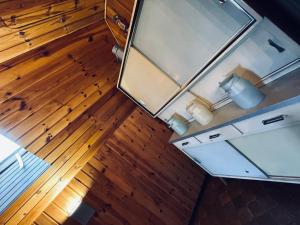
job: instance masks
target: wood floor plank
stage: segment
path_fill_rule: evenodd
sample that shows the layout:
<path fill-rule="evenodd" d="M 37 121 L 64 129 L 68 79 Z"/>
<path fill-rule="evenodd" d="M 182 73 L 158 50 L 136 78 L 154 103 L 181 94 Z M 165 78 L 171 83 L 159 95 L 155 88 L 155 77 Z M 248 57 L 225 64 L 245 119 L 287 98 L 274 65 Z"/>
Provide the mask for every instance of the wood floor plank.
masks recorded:
<path fill-rule="evenodd" d="M 47 184 L 42 187 L 36 195 L 30 198 L 28 202 L 24 205 L 21 208 L 7 223 L 8 225 L 17 224 L 29 224 L 28 220 L 29 221 L 34 221 L 43 211 L 48 205 L 65 186 L 69 183 L 69 179 L 73 178 L 74 176 L 80 169 L 85 163 L 85 160 L 94 152 L 90 150 L 93 149 L 92 146 L 96 145 L 101 133 L 97 131 L 86 143 L 67 160 L 64 160 L 63 167 L 51 177 Z M 35 206 L 34 210 L 31 209 Z"/>
<path fill-rule="evenodd" d="M 51 217 L 56 223 L 61 224 L 62 224 L 68 219 L 69 215 L 60 209 L 57 205 L 52 203 L 53 204 L 51 204 L 45 209 L 44 213 L 48 215 L 50 217 L 49 215 L 51 215 Z"/>
<path fill-rule="evenodd" d="M 45 213 L 42 213 L 39 217 L 35 222 L 36 224 L 41 225 L 60 225 Z"/>

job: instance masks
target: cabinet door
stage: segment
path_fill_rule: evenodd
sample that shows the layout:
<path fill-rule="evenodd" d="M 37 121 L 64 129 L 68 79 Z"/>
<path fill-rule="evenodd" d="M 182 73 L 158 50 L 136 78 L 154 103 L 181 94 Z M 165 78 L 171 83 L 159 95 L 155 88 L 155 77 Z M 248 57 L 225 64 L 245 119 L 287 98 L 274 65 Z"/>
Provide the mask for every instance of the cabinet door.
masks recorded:
<path fill-rule="evenodd" d="M 148 58 L 163 71 L 173 78 L 180 86 L 185 84 L 190 80 L 219 53 L 224 50 L 226 45 L 232 41 L 236 36 L 248 28 L 255 20 L 246 12 L 233 0 L 222 1 L 216 0 L 144 0 L 142 4 L 133 39 L 133 46 L 138 49 Z"/>
<path fill-rule="evenodd" d="M 300 157 L 300 125 L 294 125 L 296 126 L 287 127 L 275 130 L 253 135 L 241 137 L 230 141 L 236 147 L 251 160 L 266 172 L 269 176 L 290 177 L 300 177 L 300 165 L 299 161 Z"/>
<path fill-rule="evenodd" d="M 148 60 L 140 53 L 134 48 L 130 48 L 129 52 L 127 57 L 126 64 L 123 69 L 123 73 L 120 82 L 120 87 L 128 94 L 134 98 L 137 102 L 143 106 L 153 114 L 154 114 L 174 95 L 178 92 L 179 86 L 171 79 Z"/>
<path fill-rule="evenodd" d="M 280 76 L 272 73 L 290 64 L 300 58 L 300 46 L 292 40 L 284 33 L 267 19 L 265 18 L 260 24 L 256 26 L 254 31 L 252 32 L 237 46 L 220 62 L 218 63 L 207 73 L 191 88 L 191 92 L 209 101 L 214 105 L 222 102 L 226 97 L 225 93 L 219 88 L 219 82 L 222 82 L 225 78 L 233 73 L 235 73 L 255 84 L 262 82 L 263 83 L 267 83 Z"/>
<path fill-rule="evenodd" d="M 218 176 L 248 177 L 262 178 L 266 178 L 265 174 L 262 172 L 248 160 L 229 144 L 226 142 L 219 142 L 215 143 L 202 145 L 196 147 L 183 150 L 194 159 L 198 163 L 207 170 L 213 175 Z"/>

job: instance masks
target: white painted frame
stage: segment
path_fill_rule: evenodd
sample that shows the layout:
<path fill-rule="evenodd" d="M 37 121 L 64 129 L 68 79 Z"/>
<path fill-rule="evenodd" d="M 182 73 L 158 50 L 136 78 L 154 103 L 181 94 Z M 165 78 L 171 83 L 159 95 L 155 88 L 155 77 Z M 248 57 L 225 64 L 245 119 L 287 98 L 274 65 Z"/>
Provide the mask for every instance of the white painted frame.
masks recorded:
<path fill-rule="evenodd" d="M 195 75 L 189 83 L 181 88 L 178 93 L 173 96 L 165 105 L 154 114 L 151 113 L 135 99 L 121 87 L 121 79 L 126 62 L 126 58 L 128 54 L 128 51 L 132 43 L 132 37 L 134 34 L 136 24 L 137 25 L 136 21 L 136 17 L 138 17 L 138 4 L 142 2 L 139 0 L 135 0 L 134 6 L 129 29 L 126 44 L 124 51 L 124 57 L 121 66 L 117 84 L 118 89 L 138 105 L 144 109 L 150 115 L 155 118 L 176 100 L 196 82 L 197 82 L 200 77 L 214 66 L 214 64 L 220 60 L 246 36 L 249 34 L 262 19 L 262 17 L 248 5 L 242 0 L 234 0 L 236 5 L 244 11 L 251 17 L 255 19 L 254 23 L 246 30 L 235 40 L 233 42 L 230 46 L 221 53 L 218 57 L 214 56 L 212 58 L 217 58 L 209 66 L 199 73 Z M 226 43 L 221 49 L 225 47 L 228 44 Z"/>

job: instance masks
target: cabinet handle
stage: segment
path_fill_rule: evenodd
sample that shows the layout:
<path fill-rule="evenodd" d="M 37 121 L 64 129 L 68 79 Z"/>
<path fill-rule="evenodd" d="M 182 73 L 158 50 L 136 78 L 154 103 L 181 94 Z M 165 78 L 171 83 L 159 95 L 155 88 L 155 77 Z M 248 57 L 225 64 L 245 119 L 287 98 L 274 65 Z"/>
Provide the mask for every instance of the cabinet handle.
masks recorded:
<path fill-rule="evenodd" d="M 282 47 L 273 41 L 274 40 L 268 39 L 268 41 L 269 45 L 273 47 L 280 53 L 284 52 L 285 50 L 286 49 Z"/>
<path fill-rule="evenodd" d="M 220 137 L 221 135 L 219 132 L 218 134 L 210 135 L 209 138 L 210 140 L 213 139 Z"/>
<path fill-rule="evenodd" d="M 286 118 L 285 117 L 284 115 L 281 115 L 279 116 L 265 120 L 262 121 L 263 125 L 266 125 L 274 123 L 281 121 L 282 121 Z"/>
<path fill-rule="evenodd" d="M 201 161 L 196 158 L 193 158 L 193 160 L 199 164 L 201 164 Z"/>
<path fill-rule="evenodd" d="M 185 146 L 189 144 L 189 142 L 184 142 L 183 141 L 182 146 Z"/>

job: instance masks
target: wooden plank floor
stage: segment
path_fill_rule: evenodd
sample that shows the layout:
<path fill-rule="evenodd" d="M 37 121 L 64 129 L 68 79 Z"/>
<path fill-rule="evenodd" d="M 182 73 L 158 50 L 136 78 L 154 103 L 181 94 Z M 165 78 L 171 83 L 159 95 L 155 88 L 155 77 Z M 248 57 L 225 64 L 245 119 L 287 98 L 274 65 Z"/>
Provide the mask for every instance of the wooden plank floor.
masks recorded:
<path fill-rule="evenodd" d="M 40 49 L 13 61 L 9 62 L 12 66 L 1 71 L 0 80 L 1 103 L 0 128 L 2 133 L 26 148 L 30 152 L 34 153 L 51 164 L 50 169 L 31 186 L 1 217 L 1 224 L 30 224 L 69 182 L 75 175 L 94 154 L 101 143 L 135 107 L 128 99 L 116 90 L 115 85 L 119 69 L 119 65 L 115 63 L 111 51 L 113 43 L 111 35 L 104 22 L 102 22 L 84 29 L 67 37 L 58 40 Z"/>
<path fill-rule="evenodd" d="M 62 192 L 58 196 L 44 211 L 34 223 L 39 225 L 50 224 L 80 224 L 70 216 L 70 210 L 74 201 L 83 201 L 97 211 L 88 224 L 101 225 L 120 225 L 124 224 L 137 225 L 179 225 L 188 224 L 197 197 L 203 181 L 203 174 L 192 162 L 172 146 L 166 143 L 171 133 L 164 125 L 150 117 L 137 107 L 103 144 L 98 147 L 97 154 L 93 157 L 89 161 Z"/>

